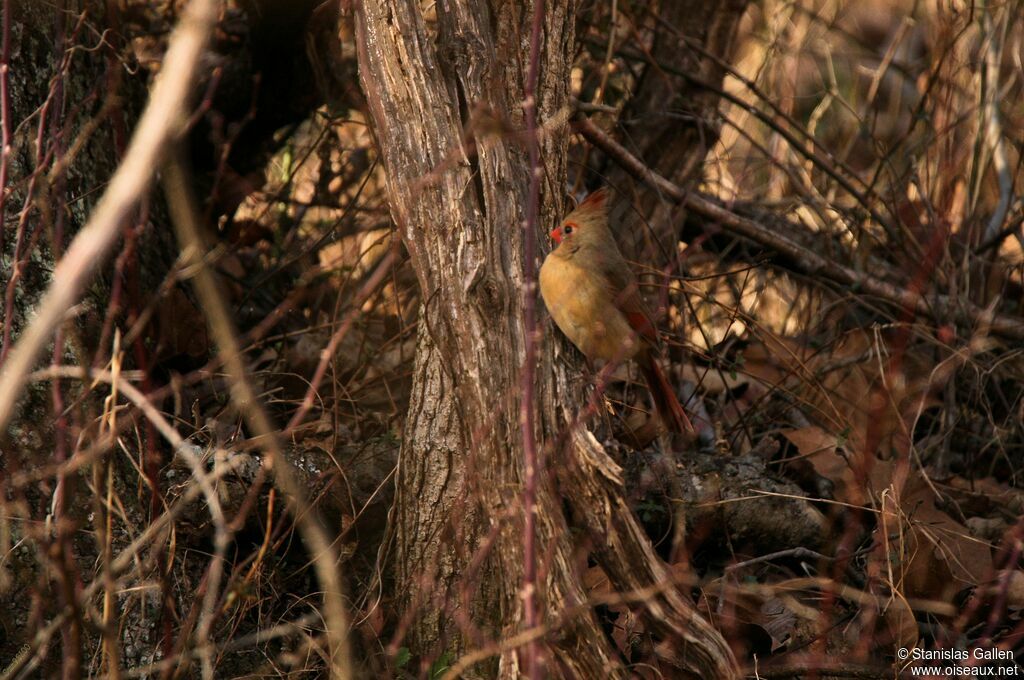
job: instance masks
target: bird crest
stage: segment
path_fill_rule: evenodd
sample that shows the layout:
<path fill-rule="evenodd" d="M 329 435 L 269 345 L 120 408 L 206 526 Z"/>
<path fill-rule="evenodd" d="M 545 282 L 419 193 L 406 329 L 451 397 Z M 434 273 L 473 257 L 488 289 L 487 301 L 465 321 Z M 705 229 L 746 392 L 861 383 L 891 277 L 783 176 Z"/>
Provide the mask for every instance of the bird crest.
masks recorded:
<path fill-rule="evenodd" d="M 607 187 L 601 187 L 587 195 L 585 199 L 577 206 L 574 212 L 597 213 L 602 213 L 606 211 L 608 195 L 608 191 Z"/>
<path fill-rule="evenodd" d="M 575 209 L 564 219 L 564 223 L 578 223 L 585 224 L 604 223 L 607 219 L 607 206 L 609 193 L 606 187 L 602 187 L 588 194 L 585 199 L 579 203 Z"/>

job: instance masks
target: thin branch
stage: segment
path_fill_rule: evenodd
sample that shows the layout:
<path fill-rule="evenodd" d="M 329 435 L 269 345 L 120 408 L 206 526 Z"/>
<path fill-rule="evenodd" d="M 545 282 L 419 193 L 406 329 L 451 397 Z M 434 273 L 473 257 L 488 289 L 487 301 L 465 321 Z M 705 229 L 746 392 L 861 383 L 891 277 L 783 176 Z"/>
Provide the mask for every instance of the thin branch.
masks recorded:
<path fill-rule="evenodd" d="M 296 524 L 309 552 L 320 584 L 323 589 L 324 617 L 326 621 L 331 677 L 337 680 L 349 680 L 352 671 L 347 640 L 349 626 L 344 603 L 338 556 L 316 512 L 296 479 L 294 468 L 284 454 L 275 428 L 262 406 L 248 379 L 236 333 L 230 318 L 230 313 L 213 272 L 206 266 L 199 223 L 199 214 L 180 152 L 173 154 L 164 169 L 163 179 L 169 207 L 184 257 L 195 269 L 194 286 L 205 311 L 206 320 L 219 349 L 230 384 L 232 399 L 254 435 L 261 438 L 274 470 L 274 485 L 292 502 Z"/>
<path fill-rule="evenodd" d="M 0 369 L 0 432 L 4 430 L 11 418 L 28 374 L 68 312 L 79 298 L 97 268 L 116 241 L 124 221 L 147 190 L 169 144 L 184 134 L 188 103 L 197 77 L 201 55 L 216 20 L 218 4 L 215 0 L 194 0 L 184 13 L 172 36 L 162 69 L 124 160 L 115 173 L 108 188 L 87 223 L 77 235 L 54 270 L 53 281 L 37 309 L 34 318 Z"/>
<path fill-rule="evenodd" d="M 989 44 L 985 52 L 983 83 L 983 101 L 982 112 L 985 131 L 985 141 L 990 147 L 992 162 L 999 188 L 999 201 L 986 226 L 982 236 L 983 242 L 987 242 L 999 233 L 1009 211 L 1013 198 L 1013 180 L 1009 169 L 998 103 L 1000 92 L 999 72 L 1002 61 L 1003 47 L 1003 30 L 995 26 L 992 19 L 992 11 L 987 2 L 982 12 L 982 28 L 988 38 Z"/>
<path fill-rule="evenodd" d="M 128 544 L 110 564 L 110 573 L 116 575 L 122 573 L 137 562 L 139 554 L 145 546 L 154 541 L 161 535 L 190 508 L 193 501 L 204 492 L 198 482 L 187 487 L 174 504 L 149 524 L 132 542 Z M 0 680 L 11 680 L 19 675 L 26 666 L 34 667 L 39 661 L 35 654 L 46 645 L 63 623 L 72 613 L 72 608 L 68 605 L 51 621 L 38 631 L 27 646 L 27 651 L 24 656 L 20 655 L 0 673 Z M 96 579 L 82 590 L 77 599 L 79 607 L 89 602 L 104 584 L 105 579 Z M 213 471 L 207 478 L 211 483 L 231 474 L 238 467 L 244 459 L 240 457 Z M 97 371 L 94 375 L 98 377 L 104 375 L 104 371 Z M 41 376 L 46 377 L 46 372 L 41 372 Z"/>
<path fill-rule="evenodd" d="M 710 197 L 696 192 L 688 192 L 655 172 L 586 118 L 578 115 L 574 121 L 577 131 L 636 178 L 649 184 L 696 214 L 712 220 L 727 231 L 770 249 L 787 258 L 794 269 L 808 275 L 821 277 L 842 286 L 854 288 L 941 323 L 945 322 L 944 314 L 959 307 L 959 315 L 982 330 L 1016 340 L 1024 340 L 1024 320 L 981 308 L 965 300 L 955 300 L 947 295 L 923 295 L 843 265 L 840 261 L 855 261 L 852 255 L 834 259 L 829 259 L 798 243 L 776 229 L 733 212 Z"/>
<path fill-rule="evenodd" d="M 539 460 L 535 436 L 536 324 L 536 282 L 535 247 L 537 236 L 541 166 L 537 133 L 537 112 L 536 89 L 539 75 L 541 34 L 545 0 L 535 0 L 531 29 L 529 67 L 524 88 L 524 108 L 530 167 L 530 178 L 523 238 L 524 279 L 523 294 L 524 334 L 524 360 L 521 375 L 520 423 L 523 446 L 525 474 L 523 489 L 524 535 L 524 566 L 523 579 L 524 625 L 528 630 L 538 626 L 537 592 L 536 509 Z M 543 672 L 539 637 L 532 637 L 526 645 L 526 676 L 532 680 L 540 680 Z"/>
<path fill-rule="evenodd" d="M 141 391 L 121 378 L 118 361 L 113 361 L 114 367 L 112 372 L 95 369 L 87 371 L 74 367 L 55 365 L 46 370 L 32 374 L 33 378 L 51 377 L 55 384 L 61 377 L 76 378 L 89 377 L 94 380 L 109 382 L 112 388 L 109 408 L 113 408 L 118 393 L 122 394 L 138 408 L 170 444 L 175 452 L 189 467 L 205 499 L 215 530 L 214 545 L 216 550 L 210 563 L 201 617 L 196 637 L 199 642 L 204 678 L 213 678 L 213 649 L 210 631 L 215 614 L 214 609 L 221 582 L 226 551 L 230 541 L 230 534 L 217 491 L 205 470 L 203 462 L 194 454 L 186 441 Z"/>
<path fill-rule="evenodd" d="M 216 650 L 218 656 L 234 651 L 252 649 L 267 642 L 292 636 L 300 633 L 304 633 L 319 620 L 319 616 L 314 612 L 300 617 L 296 620 L 277 624 L 268 628 L 258 630 L 250 634 L 234 638 L 220 646 Z M 124 678 L 148 678 L 175 666 L 182 661 L 198 656 L 198 651 L 184 651 L 171 657 L 161 659 L 148 665 L 130 669 L 125 672 Z"/>
<path fill-rule="evenodd" d="M 770 109 L 771 113 L 766 112 L 736 94 L 697 75 L 656 61 L 649 55 L 643 55 L 620 49 L 618 54 L 627 59 L 651 63 L 665 72 L 685 79 L 694 85 L 710 92 L 748 113 L 785 140 L 791 149 L 815 165 L 852 196 L 890 236 L 897 237 L 898 225 L 876 210 L 870 198 L 873 190 L 862 178 L 827 149 L 821 142 L 774 102 L 751 81 L 725 60 L 709 51 L 691 38 L 676 32 L 678 37 L 741 83 Z M 810 147 L 801 142 L 790 128 L 797 131 L 809 141 Z M 855 182 L 866 189 L 866 193 L 855 186 Z M 786 125 L 781 124 L 775 117 L 781 118 Z"/>
<path fill-rule="evenodd" d="M 11 25 L 12 19 L 11 0 L 3 0 L 2 11 L 2 45 L 0 45 L 0 131 L 0 189 L 0 254 L 4 248 L 4 235 L 6 231 L 5 216 L 5 206 L 7 195 L 7 185 L 12 139 L 10 83 L 11 39 Z M 10 323 L 5 318 L 4 323 Z"/>
<path fill-rule="evenodd" d="M 363 305 L 379 287 L 385 278 L 391 271 L 398 257 L 399 242 L 395 239 L 391 244 L 387 254 L 381 259 L 373 273 L 358 290 L 351 304 L 352 308 L 331 338 L 321 355 L 302 402 L 286 426 L 284 431 L 292 431 L 300 425 L 315 401 L 319 387 L 325 375 L 329 364 L 334 357 L 341 342 L 362 313 Z"/>

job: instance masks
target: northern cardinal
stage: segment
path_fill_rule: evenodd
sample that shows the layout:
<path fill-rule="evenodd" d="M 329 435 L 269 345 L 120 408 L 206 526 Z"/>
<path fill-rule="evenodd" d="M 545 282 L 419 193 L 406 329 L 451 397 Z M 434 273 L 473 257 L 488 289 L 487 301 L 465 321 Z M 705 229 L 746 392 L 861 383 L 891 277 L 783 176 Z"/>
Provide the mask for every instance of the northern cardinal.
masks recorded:
<path fill-rule="evenodd" d="M 651 392 L 659 417 L 669 430 L 680 433 L 692 432 L 693 428 L 658 362 L 658 336 L 653 319 L 640 294 L 636 279 L 613 238 L 608 223 L 606 190 L 602 188 L 592 193 L 549 234 L 557 246 L 546 258 L 539 272 L 540 293 L 557 326 L 587 358 L 619 363 L 632 358 L 636 360 Z"/>

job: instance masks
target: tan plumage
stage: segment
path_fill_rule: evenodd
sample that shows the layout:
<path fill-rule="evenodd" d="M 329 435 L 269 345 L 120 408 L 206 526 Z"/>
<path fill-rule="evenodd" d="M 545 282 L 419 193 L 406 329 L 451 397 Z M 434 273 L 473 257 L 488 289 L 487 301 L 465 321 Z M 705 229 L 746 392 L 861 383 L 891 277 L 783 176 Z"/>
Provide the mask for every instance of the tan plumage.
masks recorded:
<path fill-rule="evenodd" d="M 644 374 L 659 414 L 666 427 L 675 432 L 692 431 L 692 427 L 671 386 L 658 364 L 657 333 L 653 319 L 641 295 L 634 275 L 620 252 L 608 226 L 606 190 L 601 189 L 591 194 L 550 233 L 558 246 L 547 256 L 540 270 L 539 281 L 541 294 L 556 325 L 588 358 L 619 362 L 635 359 Z"/>

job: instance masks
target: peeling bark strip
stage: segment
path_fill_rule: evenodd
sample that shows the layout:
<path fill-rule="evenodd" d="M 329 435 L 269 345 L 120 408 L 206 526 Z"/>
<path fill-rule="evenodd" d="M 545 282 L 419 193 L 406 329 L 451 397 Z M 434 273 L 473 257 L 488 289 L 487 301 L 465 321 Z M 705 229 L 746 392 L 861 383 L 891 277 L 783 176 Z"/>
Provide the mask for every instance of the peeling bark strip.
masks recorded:
<path fill-rule="evenodd" d="M 388 183 L 392 213 L 410 254 L 423 296 L 412 400 L 401 451 L 393 520 L 397 546 L 396 566 L 401 606 L 411 622 L 405 642 L 426 666 L 445 653 L 455 657 L 480 646 L 503 652 L 522 624 L 522 441 L 519 430 L 519 377 L 524 354 L 524 319 L 519 300 L 523 283 L 523 223 L 530 164 L 516 134 L 498 137 L 476 124 L 485 119 L 497 121 L 499 129 L 523 130 L 522 107 L 532 3 L 438 1 L 436 24 L 426 22 L 418 4 L 396 0 L 366 0 L 354 8 L 360 73 Z M 539 619 L 543 625 L 563 621 L 545 636 L 544 662 L 550 677 L 627 677 L 626 672 L 586 602 L 562 502 L 572 503 L 572 515 L 594 535 L 600 560 L 618 588 L 658 591 L 642 606 L 677 664 L 694 678 L 738 678 L 735 662 L 724 641 L 676 588 L 626 504 L 618 468 L 591 436 L 582 431 L 559 458 L 562 490 L 555 495 L 551 470 L 542 469 L 536 496 Z M 537 92 L 537 119 L 542 127 L 566 107 L 574 36 L 574 2 L 547 2 Z M 579 385 L 567 379 L 564 364 L 555 364 L 552 341 L 541 352 L 537 389 L 541 427 L 549 442 L 574 419 L 584 403 Z M 565 173 L 566 133 L 546 135 L 542 142 L 542 226 L 556 219 Z M 499 658 L 473 666 L 465 677 L 517 677 L 522 670 L 518 650 L 513 647 Z M 434 603 L 459 602 L 451 612 Z"/>

